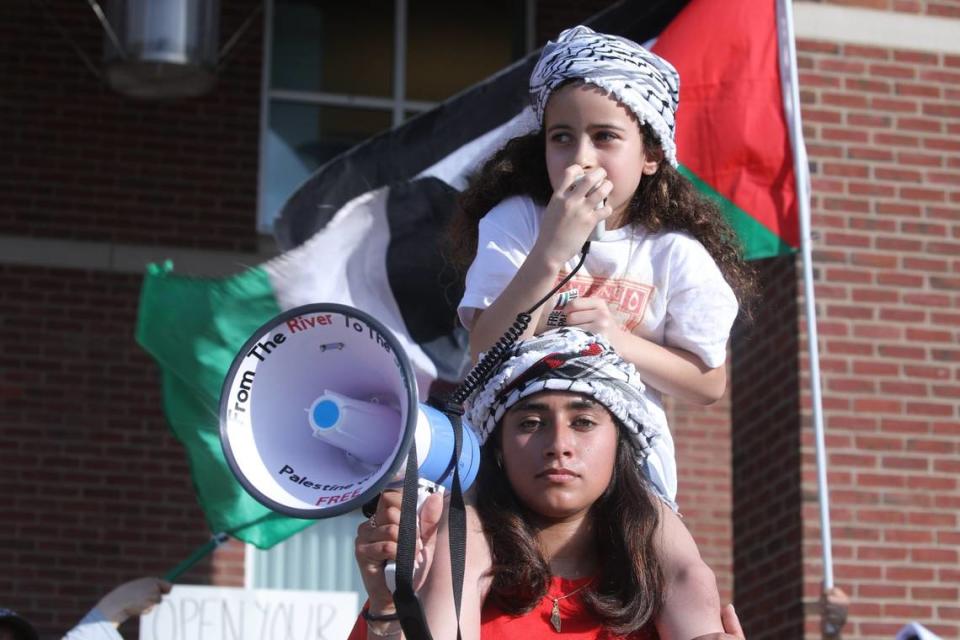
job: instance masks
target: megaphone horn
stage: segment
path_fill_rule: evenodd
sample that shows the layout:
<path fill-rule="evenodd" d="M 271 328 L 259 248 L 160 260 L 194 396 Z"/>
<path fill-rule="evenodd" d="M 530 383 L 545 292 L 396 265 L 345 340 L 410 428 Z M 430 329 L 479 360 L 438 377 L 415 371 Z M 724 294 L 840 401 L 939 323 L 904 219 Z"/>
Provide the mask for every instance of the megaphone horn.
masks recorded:
<path fill-rule="evenodd" d="M 298 518 L 327 518 L 357 509 L 400 478 L 410 446 L 415 439 L 420 477 L 449 489 L 453 470 L 454 425 L 441 411 L 420 402 L 411 364 L 394 335 L 372 316 L 344 304 L 308 304 L 286 311 L 261 326 L 245 344 L 232 363 L 222 389 L 220 409 L 220 433 L 225 456 L 232 471 L 249 494 L 274 511 Z M 463 446 L 457 465 L 464 490 L 473 482 L 479 466 L 479 442 L 471 429 L 462 427 Z"/>

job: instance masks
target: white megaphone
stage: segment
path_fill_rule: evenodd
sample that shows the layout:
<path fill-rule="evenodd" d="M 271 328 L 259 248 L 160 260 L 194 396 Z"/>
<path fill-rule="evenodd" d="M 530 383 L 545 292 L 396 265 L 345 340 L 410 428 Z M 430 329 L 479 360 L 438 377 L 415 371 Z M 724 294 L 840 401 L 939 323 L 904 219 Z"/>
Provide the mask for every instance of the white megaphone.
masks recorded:
<path fill-rule="evenodd" d="M 393 334 L 372 316 L 349 306 L 336 304 L 310 304 L 286 311 L 259 328 L 239 352 L 229 370 L 222 389 L 220 409 L 221 441 L 229 466 L 250 495 L 274 511 L 298 518 L 328 518 L 359 508 L 389 485 L 401 482 L 410 445 L 415 441 L 421 485 L 417 504 L 440 487 L 451 488 L 453 475 L 454 425 L 444 413 L 419 401 L 411 364 Z M 461 425 L 462 447 L 457 465 L 464 492 L 473 481 L 480 465 L 479 441 L 471 429 Z"/>

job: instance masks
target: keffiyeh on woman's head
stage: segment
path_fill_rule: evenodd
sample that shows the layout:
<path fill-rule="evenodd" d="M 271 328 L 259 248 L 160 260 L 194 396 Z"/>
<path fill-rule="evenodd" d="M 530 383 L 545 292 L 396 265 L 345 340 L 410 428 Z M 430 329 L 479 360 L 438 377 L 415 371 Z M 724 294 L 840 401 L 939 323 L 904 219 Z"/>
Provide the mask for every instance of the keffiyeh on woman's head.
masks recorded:
<path fill-rule="evenodd" d="M 644 392 L 645 387 L 633 365 L 622 359 L 602 336 L 574 328 L 561 328 L 517 343 L 481 388 L 472 395 L 467 404 L 466 419 L 478 434 L 481 444 L 485 442 L 508 409 L 521 399 L 542 391 L 562 391 L 583 394 L 603 405 L 622 423 L 631 439 L 638 461 L 645 459 L 652 441 L 661 433 L 664 426 Z"/>
<path fill-rule="evenodd" d="M 599 87 L 629 108 L 642 124 L 648 124 L 659 139 L 666 159 L 676 167 L 675 114 L 679 99 L 679 74 L 670 63 L 630 40 L 622 37 L 598 33 L 584 26 L 578 26 L 562 32 L 557 40 L 549 42 L 544 48 L 531 76 L 529 88 L 531 101 L 538 120 L 542 125 L 547 102 L 552 92 L 570 80 L 580 80 Z"/>

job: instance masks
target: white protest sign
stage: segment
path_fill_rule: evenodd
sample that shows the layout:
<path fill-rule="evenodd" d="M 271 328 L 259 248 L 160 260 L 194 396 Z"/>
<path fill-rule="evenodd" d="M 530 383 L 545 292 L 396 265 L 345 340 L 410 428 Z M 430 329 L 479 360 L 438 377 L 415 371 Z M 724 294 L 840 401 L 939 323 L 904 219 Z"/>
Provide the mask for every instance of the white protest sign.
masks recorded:
<path fill-rule="evenodd" d="M 258 589 L 254 590 L 220 587 L 176 585 L 151 612 L 141 617 L 139 640 L 342 640 L 347 637 L 354 624 L 359 609 L 357 593 L 350 592 L 304 591 Z"/>

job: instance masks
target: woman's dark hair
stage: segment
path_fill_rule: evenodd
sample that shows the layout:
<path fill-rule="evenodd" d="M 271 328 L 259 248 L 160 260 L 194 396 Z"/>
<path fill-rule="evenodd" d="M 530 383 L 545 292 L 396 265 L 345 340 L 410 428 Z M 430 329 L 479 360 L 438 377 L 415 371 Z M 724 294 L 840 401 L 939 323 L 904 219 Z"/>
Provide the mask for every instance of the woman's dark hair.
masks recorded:
<path fill-rule="evenodd" d="M 628 222 L 640 225 L 650 232 L 675 231 L 688 233 L 704 246 L 735 293 L 747 318 L 757 293 L 756 277 L 753 269 L 744 261 L 741 247 L 735 233 L 714 201 L 698 192 L 694 185 L 665 160 L 661 160 L 657 171 L 651 176 L 643 176 L 627 210 Z M 486 162 L 460 197 L 448 233 L 449 254 L 454 265 L 464 273 L 476 255 L 479 221 L 494 206 L 509 196 L 527 195 L 540 205 L 546 205 L 552 195 L 545 159 L 545 134 L 541 131 L 512 139 Z M 659 140 L 648 125 L 640 125 L 645 149 L 656 157 L 664 157 Z"/>
<path fill-rule="evenodd" d="M 584 603 L 613 634 L 626 635 L 638 631 L 655 618 L 660 608 L 665 583 L 655 550 L 654 539 L 660 519 L 657 498 L 651 493 L 636 464 L 632 447 L 623 427 L 618 424 L 617 454 L 612 478 L 605 493 L 590 507 L 600 565 L 597 579 L 581 592 Z M 492 552 L 492 580 L 488 597 L 505 613 L 517 615 L 531 611 L 547 593 L 551 573 L 537 543 L 537 532 L 527 515 L 529 511 L 519 500 L 497 461 L 501 430 L 498 426 L 483 448 L 477 482 L 477 510 Z"/>

